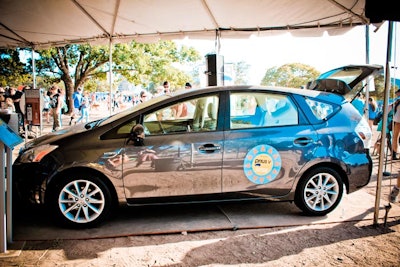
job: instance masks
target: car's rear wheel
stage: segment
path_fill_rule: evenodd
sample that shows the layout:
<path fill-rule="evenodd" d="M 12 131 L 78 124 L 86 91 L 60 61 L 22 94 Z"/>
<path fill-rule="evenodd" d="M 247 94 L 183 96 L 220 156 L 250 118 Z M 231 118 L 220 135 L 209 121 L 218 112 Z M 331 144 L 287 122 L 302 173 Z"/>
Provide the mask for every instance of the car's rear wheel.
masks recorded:
<path fill-rule="evenodd" d="M 57 180 L 57 185 L 52 188 L 51 196 L 49 200 L 49 205 L 58 222 L 64 225 L 76 228 L 88 227 L 92 227 L 99 224 L 105 220 L 110 214 L 113 201 L 110 191 L 105 184 L 100 178 L 90 174 L 80 173 L 82 174 L 69 174 Z"/>
<path fill-rule="evenodd" d="M 295 203 L 305 214 L 315 216 L 322 216 L 327 214 L 336 208 L 340 202 L 343 194 L 343 183 L 339 174 L 331 168 L 325 167 L 320 167 L 306 174 L 300 181 L 297 187 L 295 198 Z"/>

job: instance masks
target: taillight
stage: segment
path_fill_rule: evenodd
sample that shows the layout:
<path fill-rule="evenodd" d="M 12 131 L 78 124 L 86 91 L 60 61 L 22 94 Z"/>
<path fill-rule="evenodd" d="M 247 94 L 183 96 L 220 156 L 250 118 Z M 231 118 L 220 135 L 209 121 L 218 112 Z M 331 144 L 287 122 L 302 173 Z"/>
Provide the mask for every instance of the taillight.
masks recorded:
<path fill-rule="evenodd" d="M 370 127 L 367 121 L 363 116 L 355 128 L 355 130 L 357 134 L 363 142 L 364 146 L 365 149 L 369 149 L 372 143 L 372 132 Z"/>

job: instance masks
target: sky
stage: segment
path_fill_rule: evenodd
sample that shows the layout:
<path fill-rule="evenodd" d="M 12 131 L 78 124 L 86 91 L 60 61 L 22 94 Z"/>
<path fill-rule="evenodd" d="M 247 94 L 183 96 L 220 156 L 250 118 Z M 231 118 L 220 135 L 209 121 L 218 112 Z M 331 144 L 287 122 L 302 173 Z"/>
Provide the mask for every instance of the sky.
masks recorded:
<path fill-rule="evenodd" d="M 223 56 L 225 64 L 227 63 L 243 61 L 250 65 L 249 77 L 249 84 L 259 84 L 267 69 L 290 63 L 300 63 L 309 65 L 315 68 L 322 73 L 329 70 L 339 67 L 352 64 L 366 64 L 366 31 L 365 26 L 359 26 L 354 28 L 343 35 L 335 36 L 330 36 L 326 33 L 321 37 L 294 37 L 287 33 L 278 36 L 266 37 L 251 37 L 248 39 L 221 39 L 219 54 Z M 386 65 L 388 34 L 388 22 L 384 22 L 375 33 L 376 27 L 371 25 L 369 31 L 370 39 L 369 50 L 370 58 L 369 63 L 372 64 Z M 185 39 L 177 42 L 185 45 L 194 47 L 204 56 L 210 53 L 216 53 L 215 44 L 214 40 L 197 40 Z M 397 36 L 400 28 L 395 22 L 394 27 L 392 43 L 393 47 L 392 57 L 389 66 L 398 66 L 400 62 L 396 55 L 400 48 Z M 398 73 L 392 73 L 391 76 L 400 77 L 400 67 Z"/>

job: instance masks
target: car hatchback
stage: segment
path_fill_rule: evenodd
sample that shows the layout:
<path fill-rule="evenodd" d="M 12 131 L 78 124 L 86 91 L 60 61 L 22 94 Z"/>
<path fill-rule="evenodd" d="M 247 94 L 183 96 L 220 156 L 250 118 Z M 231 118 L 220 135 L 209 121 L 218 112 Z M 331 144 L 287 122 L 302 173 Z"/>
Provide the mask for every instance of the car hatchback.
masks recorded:
<path fill-rule="evenodd" d="M 371 137 L 371 131 L 366 121 L 344 97 L 336 94 L 314 90 L 255 86 L 231 86 L 184 90 L 172 95 L 159 96 L 125 111 L 103 119 L 51 133 L 26 143 L 13 165 L 14 195 L 23 203 L 46 205 L 49 209 L 49 214 L 66 226 L 79 227 L 91 227 L 105 221 L 117 204 L 141 205 L 211 201 L 270 200 L 292 201 L 307 215 L 320 216 L 331 212 L 340 202 L 345 189 L 348 193 L 358 190 L 367 184 L 371 178 L 372 164 L 368 149 Z"/>

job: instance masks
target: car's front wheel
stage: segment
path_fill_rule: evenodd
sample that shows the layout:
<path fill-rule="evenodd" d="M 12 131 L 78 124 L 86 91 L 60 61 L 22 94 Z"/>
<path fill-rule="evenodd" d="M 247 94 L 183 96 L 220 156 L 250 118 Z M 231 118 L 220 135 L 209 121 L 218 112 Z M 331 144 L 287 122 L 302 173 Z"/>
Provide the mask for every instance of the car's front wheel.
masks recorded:
<path fill-rule="evenodd" d="M 322 216 L 327 214 L 336 208 L 340 202 L 343 194 L 343 183 L 339 174 L 331 168 L 324 167 L 320 167 L 305 175 L 300 181 L 297 188 L 295 198 L 295 203 L 305 214 L 315 216 Z"/>
<path fill-rule="evenodd" d="M 53 187 L 48 204 L 56 218 L 61 224 L 75 228 L 88 227 L 92 227 L 104 221 L 109 215 L 111 211 L 112 201 L 112 197 L 110 191 L 105 184 L 100 178 L 90 174 L 80 173 L 82 174 L 69 174 L 57 179 L 57 185 Z"/>

